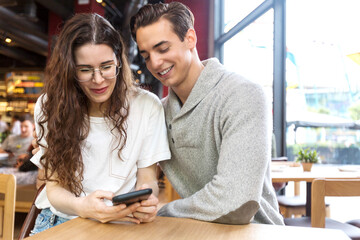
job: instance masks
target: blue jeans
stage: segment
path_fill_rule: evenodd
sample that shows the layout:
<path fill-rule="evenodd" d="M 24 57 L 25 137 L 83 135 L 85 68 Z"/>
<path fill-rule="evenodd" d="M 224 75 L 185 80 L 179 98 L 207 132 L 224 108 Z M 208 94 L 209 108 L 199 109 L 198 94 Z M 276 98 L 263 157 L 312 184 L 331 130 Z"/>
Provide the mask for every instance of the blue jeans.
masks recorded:
<path fill-rule="evenodd" d="M 54 226 L 56 226 L 69 220 L 70 219 L 63 218 L 53 214 L 49 208 L 45 208 L 39 213 L 36 219 L 34 227 L 31 231 L 29 235 L 31 236 L 37 233 L 41 232 Z"/>

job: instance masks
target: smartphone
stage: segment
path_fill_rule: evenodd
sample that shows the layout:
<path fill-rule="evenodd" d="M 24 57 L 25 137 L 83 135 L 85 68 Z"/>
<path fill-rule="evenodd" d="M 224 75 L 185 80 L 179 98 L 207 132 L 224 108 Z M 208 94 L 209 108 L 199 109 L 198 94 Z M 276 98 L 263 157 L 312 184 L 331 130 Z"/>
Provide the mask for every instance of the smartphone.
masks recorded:
<path fill-rule="evenodd" d="M 133 203 L 148 199 L 148 198 L 152 193 L 152 189 L 150 188 L 146 188 L 148 189 L 144 189 L 127 193 L 119 195 L 116 196 L 112 198 L 113 205 L 124 204 L 128 205 Z"/>

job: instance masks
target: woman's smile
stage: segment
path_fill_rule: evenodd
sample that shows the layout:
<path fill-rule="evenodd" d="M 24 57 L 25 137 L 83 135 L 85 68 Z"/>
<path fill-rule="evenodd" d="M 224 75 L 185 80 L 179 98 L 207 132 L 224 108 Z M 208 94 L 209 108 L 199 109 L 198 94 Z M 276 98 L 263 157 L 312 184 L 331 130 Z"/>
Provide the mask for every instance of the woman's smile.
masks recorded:
<path fill-rule="evenodd" d="M 94 89 L 96 88 L 90 90 L 92 91 L 92 92 L 96 94 L 101 94 L 105 92 L 107 92 L 105 91 L 109 88 L 108 87 L 104 87 L 102 88 L 98 88 Z"/>

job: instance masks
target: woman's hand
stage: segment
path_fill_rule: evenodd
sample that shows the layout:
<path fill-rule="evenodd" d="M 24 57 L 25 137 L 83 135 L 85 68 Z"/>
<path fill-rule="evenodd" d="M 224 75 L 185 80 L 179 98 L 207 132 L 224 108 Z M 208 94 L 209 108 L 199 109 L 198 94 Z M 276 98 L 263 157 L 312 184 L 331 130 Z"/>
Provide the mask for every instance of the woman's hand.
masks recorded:
<path fill-rule="evenodd" d="M 129 206 L 122 204 L 114 206 L 108 206 L 104 200 L 112 200 L 114 193 L 109 191 L 105 191 L 97 190 L 86 196 L 81 197 L 77 197 L 72 193 L 61 186 L 57 182 L 53 181 L 46 181 L 46 190 L 47 196 L 49 200 L 53 207 L 59 211 L 69 215 L 76 215 L 85 218 L 91 218 L 99 221 L 103 223 L 111 221 L 126 221 L 133 222 L 139 224 L 141 220 L 135 219 L 132 215 L 140 205 L 140 203 L 135 203 Z M 54 179 L 57 179 L 55 173 Z"/>
<path fill-rule="evenodd" d="M 133 213 L 133 216 L 141 222 L 150 222 L 154 221 L 155 218 L 157 213 L 157 206 L 159 202 L 158 198 L 153 194 L 151 194 L 147 200 L 142 200 L 141 202 L 141 206 L 136 209 L 136 212 Z M 148 188 L 150 187 L 146 184 L 143 184 L 140 189 L 143 189 Z"/>
<path fill-rule="evenodd" d="M 103 223 L 111 221 L 127 221 L 139 224 L 140 220 L 134 217 L 132 217 L 132 213 L 136 211 L 140 207 L 140 203 L 135 203 L 127 207 L 125 204 L 122 204 L 114 206 L 107 206 L 104 201 L 104 199 L 111 200 L 115 195 L 111 192 L 98 190 L 85 197 L 80 198 L 79 210 L 78 215 L 84 218 L 90 218 L 95 219 Z"/>

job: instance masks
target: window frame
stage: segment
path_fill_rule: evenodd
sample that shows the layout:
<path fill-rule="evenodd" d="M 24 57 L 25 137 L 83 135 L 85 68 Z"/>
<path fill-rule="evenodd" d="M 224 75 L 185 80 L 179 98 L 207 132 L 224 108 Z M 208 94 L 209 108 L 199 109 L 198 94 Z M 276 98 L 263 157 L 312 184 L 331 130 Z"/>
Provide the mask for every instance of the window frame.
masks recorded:
<path fill-rule="evenodd" d="M 224 33 L 224 0 L 213 0 L 214 10 L 214 38 L 213 52 L 215 57 L 218 58 L 221 63 L 223 63 L 224 48 L 223 47 L 225 43 L 264 14 L 271 9 L 273 9 L 274 13 L 273 60 L 273 130 L 276 138 L 277 154 L 279 156 L 286 156 L 286 81 L 285 77 L 286 69 L 286 0 L 266 0 L 240 21 L 232 28 L 228 32 Z"/>

